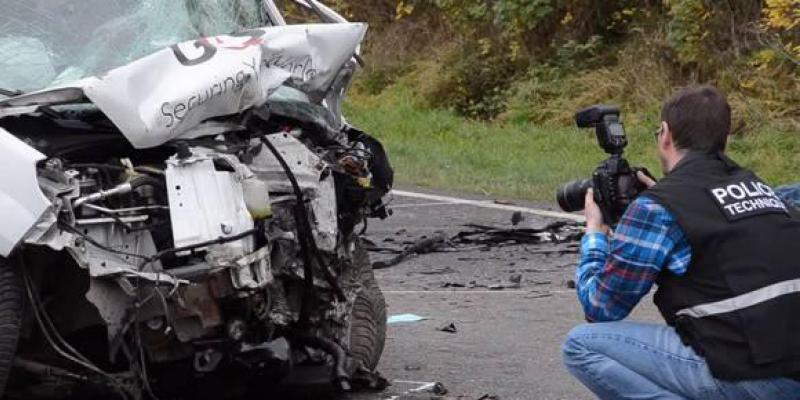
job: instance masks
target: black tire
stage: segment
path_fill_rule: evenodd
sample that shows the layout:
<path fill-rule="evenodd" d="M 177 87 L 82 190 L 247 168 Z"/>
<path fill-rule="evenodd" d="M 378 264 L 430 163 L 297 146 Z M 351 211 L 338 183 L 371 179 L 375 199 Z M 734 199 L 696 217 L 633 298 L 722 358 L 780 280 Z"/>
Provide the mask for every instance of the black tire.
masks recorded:
<path fill-rule="evenodd" d="M 365 368 L 371 371 L 375 370 L 379 362 L 385 346 L 387 323 L 387 308 L 384 296 L 375 278 L 367 251 L 358 243 L 355 252 L 353 262 L 354 271 L 361 286 L 353 306 L 349 334 L 349 347 L 351 356 Z"/>
<path fill-rule="evenodd" d="M 5 259 L 0 258 L 0 398 L 4 396 L 9 375 L 16 352 L 22 324 L 24 298 L 24 291 L 20 277 L 16 268 Z"/>

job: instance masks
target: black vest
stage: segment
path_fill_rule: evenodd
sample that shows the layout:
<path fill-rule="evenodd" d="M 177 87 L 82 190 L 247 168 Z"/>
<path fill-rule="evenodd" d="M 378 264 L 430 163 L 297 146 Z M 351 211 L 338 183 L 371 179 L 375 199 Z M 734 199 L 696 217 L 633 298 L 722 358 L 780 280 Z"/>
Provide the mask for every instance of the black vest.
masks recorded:
<path fill-rule="evenodd" d="M 679 225 L 688 237 L 692 254 L 691 262 L 685 275 L 678 276 L 664 270 L 657 280 L 658 288 L 654 300 L 668 324 L 674 326 L 684 342 L 706 358 L 712 373 L 717 379 L 734 380 L 780 377 L 800 378 L 800 220 L 793 210 L 789 210 L 755 174 L 739 166 L 723 155 L 688 153 L 669 174 L 643 194 L 667 208 L 676 218 Z"/>

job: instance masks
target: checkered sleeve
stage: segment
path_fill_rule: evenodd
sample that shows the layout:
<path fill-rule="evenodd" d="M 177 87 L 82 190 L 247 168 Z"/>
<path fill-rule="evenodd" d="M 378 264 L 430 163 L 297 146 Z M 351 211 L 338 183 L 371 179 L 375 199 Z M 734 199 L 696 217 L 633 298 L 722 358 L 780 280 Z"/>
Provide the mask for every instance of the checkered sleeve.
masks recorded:
<path fill-rule="evenodd" d="M 629 206 L 610 238 L 601 233 L 589 233 L 582 238 L 580 263 L 576 275 L 576 284 L 578 295 L 587 319 L 591 321 L 614 321 L 624 319 L 643 296 L 648 293 L 660 272 L 665 268 L 680 276 L 684 274 L 691 258 L 690 247 L 686 237 L 672 214 L 662 206 L 651 199 L 641 196 Z"/>

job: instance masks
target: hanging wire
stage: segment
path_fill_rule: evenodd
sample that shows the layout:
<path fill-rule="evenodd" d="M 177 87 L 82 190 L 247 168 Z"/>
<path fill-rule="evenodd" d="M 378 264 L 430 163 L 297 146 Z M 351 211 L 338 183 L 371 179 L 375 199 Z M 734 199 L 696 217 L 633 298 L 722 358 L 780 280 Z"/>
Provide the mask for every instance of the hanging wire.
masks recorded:
<path fill-rule="evenodd" d="M 53 350 L 65 359 L 96 373 L 108 380 L 123 400 L 131 399 L 123 384 L 117 379 L 91 362 L 79 352 L 67 343 L 54 327 L 34 287 L 22 257 L 19 256 L 23 278 L 28 298 L 32 306 L 34 317 L 46 340 Z M 54 338 L 54 336 L 68 349 L 66 350 L 59 345 Z"/>

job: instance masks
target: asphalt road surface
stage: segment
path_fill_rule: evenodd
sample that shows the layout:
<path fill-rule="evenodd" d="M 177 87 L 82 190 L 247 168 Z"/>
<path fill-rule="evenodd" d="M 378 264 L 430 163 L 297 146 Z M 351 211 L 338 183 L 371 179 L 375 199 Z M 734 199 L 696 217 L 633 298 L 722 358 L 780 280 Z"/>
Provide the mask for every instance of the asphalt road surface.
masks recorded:
<path fill-rule="evenodd" d="M 584 320 L 574 292 L 567 284 L 573 277 L 578 258 L 577 243 L 550 243 L 503 246 L 460 246 L 411 258 L 393 267 L 375 271 L 386 297 L 390 315 L 412 314 L 425 318 L 421 321 L 390 324 L 385 350 L 379 369 L 394 385 L 382 393 L 350 395 L 350 400 L 417 399 L 443 398 L 433 396 L 430 389 L 437 381 L 447 389 L 446 399 L 589 399 L 593 396 L 567 373 L 561 362 L 560 347 L 566 332 Z M 367 236 L 377 247 L 401 248 L 423 237 L 449 236 L 472 229 L 465 224 L 478 224 L 512 229 L 512 209 L 509 203 L 472 197 L 480 203 L 467 203 L 425 198 L 395 196 L 393 217 L 370 225 Z M 632 319 L 654 321 L 659 319 L 650 297 L 644 299 Z M 559 219 L 527 213 L 517 227 L 541 228 Z M 372 252 L 372 262 L 390 259 L 393 255 L 383 252 Z M 552 209 L 551 205 L 516 203 L 512 206 Z M 456 328 L 455 334 L 436 330 L 452 323 Z"/>

